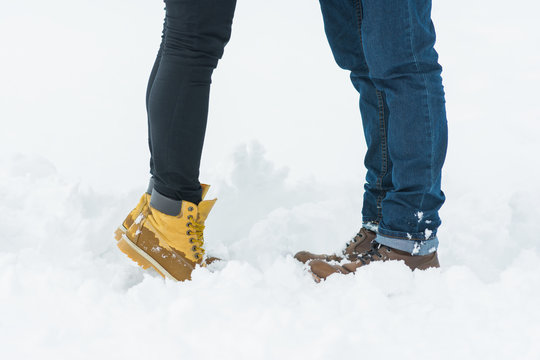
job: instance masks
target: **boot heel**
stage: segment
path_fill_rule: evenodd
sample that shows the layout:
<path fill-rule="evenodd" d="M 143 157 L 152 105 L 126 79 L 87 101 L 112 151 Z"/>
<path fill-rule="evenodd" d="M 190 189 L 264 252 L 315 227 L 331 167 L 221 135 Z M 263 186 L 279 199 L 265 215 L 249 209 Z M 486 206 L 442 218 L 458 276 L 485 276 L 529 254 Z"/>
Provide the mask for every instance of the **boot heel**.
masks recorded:
<path fill-rule="evenodd" d="M 117 244 L 118 248 L 132 260 L 145 270 L 151 267 L 158 272 L 161 276 L 165 278 L 165 275 L 159 270 L 149 261 L 144 257 L 137 251 L 135 249 L 136 245 L 121 235 L 119 240 Z"/>
<path fill-rule="evenodd" d="M 114 233 L 114 237 L 116 241 L 120 241 L 122 237 L 122 236 L 126 231 L 124 227 L 122 226 L 120 227 L 118 227 L 116 231 Z"/>

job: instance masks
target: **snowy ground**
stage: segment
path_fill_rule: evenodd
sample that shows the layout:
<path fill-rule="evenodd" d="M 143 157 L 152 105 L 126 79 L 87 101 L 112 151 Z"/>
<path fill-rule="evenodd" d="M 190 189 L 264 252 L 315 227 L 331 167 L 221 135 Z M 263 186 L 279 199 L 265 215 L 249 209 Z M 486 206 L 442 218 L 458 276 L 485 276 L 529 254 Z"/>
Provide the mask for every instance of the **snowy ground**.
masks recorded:
<path fill-rule="evenodd" d="M 442 212 L 444 224 L 440 231 L 442 269 L 411 273 L 402 264 L 376 264 L 351 275 L 316 284 L 291 254 L 301 249 L 335 251 L 359 229 L 363 171 L 361 158 L 365 150 L 354 92 L 344 72 L 336 68 L 324 38 L 316 0 L 240 1 L 232 40 L 214 80 L 212 107 L 201 179 L 214 185 L 210 193 L 220 198 L 208 222 L 208 250 L 227 260 L 210 269 L 197 269 L 193 281 L 181 284 L 164 281 L 154 273 L 141 271 L 116 249 L 111 233 L 145 188 L 147 158 L 143 91 L 159 38 L 163 6 L 157 1 L 128 0 L 108 1 L 30 1 L 0 4 L 0 79 L 0 154 L 0 353 L 3 358 L 26 359 L 155 359 L 162 355 L 180 359 L 303 359 L 355 358 L 382 359 L 540 359 L 540 196 L 538 83 L 540 79 L 540 31 L 536 17 L 540 8 L 534 1 L 465 1 L 435 2 L 434 11 L 447 95 L 451 143 L 445 173 L 446 204 Z"/>

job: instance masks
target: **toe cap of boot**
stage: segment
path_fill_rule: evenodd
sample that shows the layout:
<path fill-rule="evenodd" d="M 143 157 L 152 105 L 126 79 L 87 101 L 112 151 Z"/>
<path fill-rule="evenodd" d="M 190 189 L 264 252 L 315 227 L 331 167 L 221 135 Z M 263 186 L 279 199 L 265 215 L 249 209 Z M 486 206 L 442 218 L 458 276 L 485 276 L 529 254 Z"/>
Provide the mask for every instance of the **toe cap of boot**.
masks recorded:
<path fill-rule="evenodd" d="M 314 260 L 309 263 L 310 269 L 313 274 L 320 279 L 325 279 L 329 276 L 333 274 L 338 273 L 346 274 L 351 272 L 346 269 L 338 265 L 332 265 L 324 261 L 320 260 Z"/>

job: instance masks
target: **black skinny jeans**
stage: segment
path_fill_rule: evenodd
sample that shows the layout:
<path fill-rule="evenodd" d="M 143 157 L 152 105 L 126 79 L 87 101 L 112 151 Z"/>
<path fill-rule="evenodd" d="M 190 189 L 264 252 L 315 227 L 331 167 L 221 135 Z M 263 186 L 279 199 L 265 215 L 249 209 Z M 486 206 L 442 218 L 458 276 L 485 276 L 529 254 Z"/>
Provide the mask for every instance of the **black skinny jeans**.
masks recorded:
<path fill-rule="evenodd" d="M 200 203 L 202 190 L 198 179 L 200 163 L 207 122 L 209 95 L 212 74 L 223 54 L 224 48 L 230 38 L 236 0 L 165 0 L 166 12 L 161 45 L 147 86 L 146 104 L 148 115 L 149 146 L 151 155 L 150 170 L 155 182 L 154 187 L 158 192 L 170 198 Z"/>

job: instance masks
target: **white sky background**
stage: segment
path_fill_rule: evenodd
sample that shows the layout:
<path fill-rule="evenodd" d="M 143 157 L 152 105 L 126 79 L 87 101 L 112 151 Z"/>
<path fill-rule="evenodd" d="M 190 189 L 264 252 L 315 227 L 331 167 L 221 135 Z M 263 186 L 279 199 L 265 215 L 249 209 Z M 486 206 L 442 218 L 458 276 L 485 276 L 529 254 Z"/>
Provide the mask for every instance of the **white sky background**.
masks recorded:
<path fill-rule="evenodd" d="M 0 116 L 1 122 L 0 151 L 6 159 L 17 153 L 40 155 L 52 162 L 62 175 L 97 189 L 125 191 L 146 186 L 148 158 L 144 99 L 147 79 L 159 44 L 164 5 L 159 0 L 30 1 L 4 2 L 0 5 Z M 201 181 L 226 174 L 236 146 L 256 140 L 265 147 L 269 159 L 290 169 L 290 180 L 313 179 L 330 185 L 357 179 L 360 188 L 364 175 L 362 161 L 365 148 L 357 105 L 358 97 L 348 79 L 348 74 L 336 66 L 325 38 L 318 3 L 314 0 L 239 0 L 232 39 L 214 77 L 211 101 L 211 112 L 204 153 Z M 443 67 L 451 138 L 445 179 L 456 189 L 488 181 L 492 177 L 506 176 L 510 187 L 538 184 L 537 158 L 540 112 L 538 83 L 540 79 L 540 30 L 537 19 L 540 5 L 533 1 L 485 1 L 448 0 L 435 1 L 433 15 L 439 39 L 437 46 Z M 507 183 L 498 181 L 497 187 Z"/>

